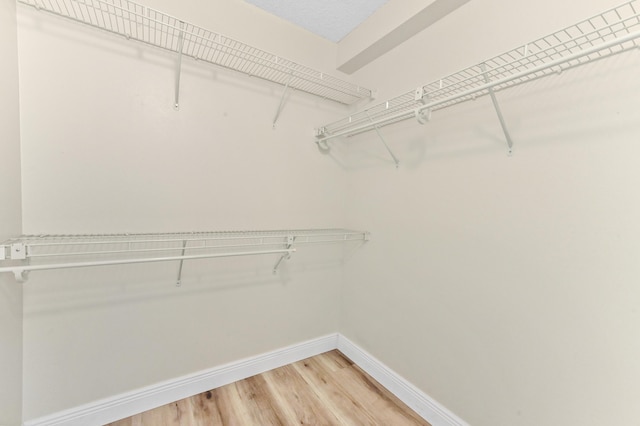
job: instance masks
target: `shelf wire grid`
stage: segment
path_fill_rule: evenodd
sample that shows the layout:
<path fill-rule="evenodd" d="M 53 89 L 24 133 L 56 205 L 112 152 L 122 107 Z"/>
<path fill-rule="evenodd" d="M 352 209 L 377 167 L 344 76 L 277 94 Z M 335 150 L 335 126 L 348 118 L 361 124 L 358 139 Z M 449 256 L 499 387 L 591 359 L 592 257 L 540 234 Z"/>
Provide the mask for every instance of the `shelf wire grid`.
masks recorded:
<path fill-rule="evenodd" d="M 17 0 L 19 2 L 53 14 L 140 42 L 187 56 L 201 61 L 282 85 L 287 85 L 294 89 L 347 105 L 372 97 L 371 90 L 329 75 L 209 30 L 197 26 L 161 12 L 128 0 Z"/>
<path fill-rule="evenodd" d="M 72 260 L 89 263 L 94 262 L 138 259 L 142 260 L 158 256 L 177 256 L 239 252 L 289 249 L 291 244 L 295 246 L 317 244 L 338 243 L 367 240 L 369 235 L 365 232 L 342 229 L 308 229 L 304 230 L 197 232 L 179 233 L 110 234 L 80 235 L 26 235 L 3 242 L 0 246 L 7 260 L 12 259 L 11 250 L 15 245 L 21 245 L 25 259 L 29 263 L 54 265 Z"/>
<path fill-rule="evenodd" d="M 316 129 L 316 137 L 320 142 L 340 136 L 351 136 L 383 126 L 415 117 L 418 112 L 438 110 L 488 94 L 491 89 L 497 91 L 530 81 L 638 47 L 638 39 L 640 35 L 640 0 L 633 0 L 517 48 L 388 100 Z"/>

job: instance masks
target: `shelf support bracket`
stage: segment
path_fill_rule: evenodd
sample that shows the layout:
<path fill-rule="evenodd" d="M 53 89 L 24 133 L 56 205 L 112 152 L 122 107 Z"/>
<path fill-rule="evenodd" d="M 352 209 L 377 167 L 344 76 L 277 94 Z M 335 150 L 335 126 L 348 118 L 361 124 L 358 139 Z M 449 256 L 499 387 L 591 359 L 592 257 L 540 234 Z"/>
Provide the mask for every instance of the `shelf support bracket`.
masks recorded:
<path fill-rule="evenodd" d="M 419 124 L 423 125 L 430 121 L 432 112 L 430 108 L 425 111 L 419 108 L 415 110 L 414 114 Z M 419 103 L 425 105 L 429 99 L 429 95 L 425 92 L 423 87 L 418 87 L 414 93 L 414 100 Z"/>
<path fill-rule="evenodd" d="M 14 269 L 13 271 L 16 282 L 21 284 L 27 281 L 28 277 L 28 271 L 21 269 Z"/>
<path fill-rule="evenodd" d="M 274 266 L 272 271 L 274 275 L 278 273 L 277 272 L 281 263 L 285 260 L 289 260 L 291 257 L 292 252 L 287 252 L 281 256 Z M 296 237 L 292 236 L 288 236 L 287 239 L 287 243 L 286 250 L 291 250 Z"/>
<path fill-rule="evenodd" d="M 178 274 L 177 278 L 176 287 L 181 287 L 182 284 L 181 279 L 183 267 L 184 258 L 181 258 L 179 263 Z M 187 244 L 187 240 L 183 240 L 182 250 L 181 255 L 181 257 L 184 257 L 185 255 L 186 248 Z"/>
<path fill-rule="evenodd" d="M 294 74 L 290 74 L 284 89 L 278 106 L 273 120 L 272 127 L 273 128 L 275 129 L 276 124 L 283 109 L 285 101 L 285 97 L 290 85 L 293 75 Z"/>
<path fill-rule="evenodd" d="M 395 163 L 396 169 L 398 169 L 400 164 L 398 159 L 391 150 L 387 144 L 379 129 L 379 126 L 376 124 L 374 122 L 368 111 L 364 110 L 367 116 L 372 124 L 376 132 L 382 143 L 385 147 L 387 151 L 390 155 Z"/>
<path fill-rule="evenodd" d="M 184 22 L 180 20 L 180 31 L 178 39 L 178 57 L 176 74 L 175 91 L 174 104 L 174 108 L 177 112 L 179 109 L 180 85 L 181 75 L 182 60 L 184 43 Z"/>
<path fill-rule="evenodd" d="M 488 91 L 495 109 L 507 142 L 508 148 L 508 155 L 512 155 L 513 151 L 513 141 L 510 134 L 504 118 L 499 104 L 496 97 L 493 87 L 489 87 Z M 487 71 L 486 64 L 482 63 L 481 68 L 484 74 L 484 78 L 486 83 L 490 83 L 490 79 Z"/>

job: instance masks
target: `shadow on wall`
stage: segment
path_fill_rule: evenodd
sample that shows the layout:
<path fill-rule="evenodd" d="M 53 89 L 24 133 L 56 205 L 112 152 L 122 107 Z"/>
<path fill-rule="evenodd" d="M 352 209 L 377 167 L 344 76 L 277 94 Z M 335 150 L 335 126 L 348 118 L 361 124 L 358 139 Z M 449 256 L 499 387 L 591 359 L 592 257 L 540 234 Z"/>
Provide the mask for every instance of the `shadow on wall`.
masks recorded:
<path fill-rule="evenodd" d="M 25 286 L 25 297 L 29 298 L 25 315 L 33 317 L 73 311 L 79 311 L 114 305 L 124 305 L 178 298 L 203 297 L 263 287 L 272 287 L 281 291 L 293 290 L 297 286 L 304 286 L 319 282 L 324 283 L 339 280 L 343 263 L 356 253 L 363 242 L 350 242 L 342 246 L 324 247 L 304 247 L 292 255 L 291 259 L 281 262 L 276 273 L 273 272 L 280 255 L 194 260 L 188 260 L 184 262 L 180 285 L 177 284 L 179 262 L 174 261 L 150 264 L 140 264 L 105 266 L 32 272 L 24 284 L 12 283 L 15 288 L 20 285 Z"/>
<path fill-rule="evenodd" d="M 444 158 L 458 158 L 498 152 L 503 146 L 506 154 L 506 143 L 498 129 L 492 129 L 492 124 L 461 126 L 458 121 L 465 122 L 466 112 L 459 107 L 458 111 L 444 111 L 439 114 L 435 112 L 432 121 L 441 120 L 437 123 L 431 122 L 422 126 L 412 119 L 379 129 L 386 143 L 399 161 L 399 168 L 407 170 L 417 169 L 425 163 Z M 330 149 L 325 153 L 343 169 L 349 171 L 383 168 L 395 168 L 395 163 L 392 156 L 387 151 L 384 144 L 375 131 L 371 131 L 353 137 L 332 139 L 328 143 Z M 474 140 L 474 144 L 469 144 L 469 140 Z"/>
<path fill-rule="evenodd" d="M 16 317 L 22 317 L 22 289 L 20 288 L 21 284 L 16 283 L 11 274 L 2 274 L 0 277 L 0 298 L 5 301 L 3 309 L 9 309 L 11 314 Z"/>

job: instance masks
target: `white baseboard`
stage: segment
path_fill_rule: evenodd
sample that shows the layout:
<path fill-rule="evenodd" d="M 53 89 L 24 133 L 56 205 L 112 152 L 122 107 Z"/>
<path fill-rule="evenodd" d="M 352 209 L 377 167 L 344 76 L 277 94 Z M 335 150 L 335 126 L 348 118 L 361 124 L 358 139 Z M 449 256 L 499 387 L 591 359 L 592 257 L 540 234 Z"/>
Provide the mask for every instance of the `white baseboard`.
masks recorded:
<path fill-rule="evenodd" d="M 84 426 L 103 425 L 124 418 L 182 399 L 295 362 L 335 349 L 339 350 L 406 404 L 434 426 L 470 426 L 427 395 L 398 375 L 374 357 L 340 334 L 332 334 L 260 355 L 235 362 L 176 379 L 163 382 L 147 387 L 25 422 L 24 426 Z"/>
<path fill-rule="evenodd" d="M 465 422 L 456 416 L 443 406 L 400 376 L 374 357 L 339 333 L 337 349 L 350 359 L 408 406 L 433 426 L 470 426 Z"/>
<path fill-rule="evenodd" d="M 124 418 L 240 380 L 310 357 L 335 349 L 337 345 L 338 334 L 329 335 L 221 366 L 112 397 L 40 418 L 25 422 L 24 426 L 83 426 L 102 425 Z"/>

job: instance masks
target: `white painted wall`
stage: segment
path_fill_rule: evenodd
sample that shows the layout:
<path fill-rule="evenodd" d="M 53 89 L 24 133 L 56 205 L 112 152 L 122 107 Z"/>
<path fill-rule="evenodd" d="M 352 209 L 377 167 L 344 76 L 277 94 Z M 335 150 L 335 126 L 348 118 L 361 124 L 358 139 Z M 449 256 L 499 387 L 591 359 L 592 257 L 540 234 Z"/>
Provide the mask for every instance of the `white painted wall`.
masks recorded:
<path fill-rule="evenodd" d="M 186 61 L 180 113 L 171 110 L 175 62 L 173 57 L 21 9 L 19 15 L 24 223 L 25 233 L 128 232 L 227 229 L 350 226 L 371 231 L 374 238 L 347 262 L 344 284 L 338 248 L 299 252 L 277 277 L 269 274 L 273 258 L 193 262 L 185 266 L 183 288 L 174 287 L 176 264 L 34 273 L 25 287 L 24 338 L 25 420 L 339 330 L 473 425 L 635 424 L 638 414 L 640 344 L 638 338 L 640 209 L 637 135 L 640 128 L 637 70 L 640 58 L 633 53 L 498 94 L 517 145 L 510 159 L 488 98 L 437 113 L 427 127 L 408 122 L 383 131 L 403 163 L 397 172 L 373 133 L 350 140 L 350 150 L 335 148 L 336 161 L 315 151 L 311 129 L 343 115 L 343 109 L 298 93 L 292 94 L 275 131 L 269 126 L 282 89 L 226 72 Z M 354 81 L 379 88 L 382 100 L 487 58 L 616 4 L 611 0 L 530 3 L 475 0 L 354 75 Z M 336 47 L 233 0 L 202 4 L 158 0 L 148 4 L 330 73 Z M 350 167 L 346 187 L 342 163 Z"/>
<path fill-rule="evenodd" d="M 0 86 L 0 155 L 2 165 L 0 169 L 0 232 L 0 241 L 20 235 L 21 231 L 20 127 L 19 112 L 17 36 L 16 27 L 16 9 L 15 2 L 11 0 L 2 0 L 0 4 Z M 0 425 L 7 426 L 20 425 L 22 416 L 22 287 L 14 282 L 12 278 L 3 274 L 0 278 Z"/>
<path fill-rule="evenodd" d="M 434 114 L 428 126 L 410 122 L 381 130 L 403 165 L 396 171 L 374 132 L 351 139 L 347 160 L 351 166 L 348 214 L 351 225 L 370 230 L 373 238 L 346 267 L 341 332 L 474 426 L 494 426 L 636 424 L 640 415 L 640 230 L 640 170 L 638 166 L 640 123 L 640 54 L 633 52 L 497 94 L 515 141 L 515 155 L 509 159 L 500 127 L 488 97 Z M 475 0 L 353 76 L 363 84 L 377 82 L 382 100 L 476 63 L 617 4 L 615 0 L 515 2 Z"/>
<path fill-rule="evenodd" d="M 184 59 L 180 112 L 173 111 L 175 57 L 21 7 L 19 17 L 23 169 L 24 233 L 89 233 L 344 227 L 346 196 L 343 170 L 318 152 L 313 141 L 313 127 L 346 110 L 339 105 L 297 92 L 290 94 L 275 131 L 270 127 L 283 88 Z M 339 328 L 337 300 L 342 279 L 341 247 L 315 247 L 298 251 L 277 276 L 270 273 L 277 256 L 184 263 L 182 288 L 175 288 L 177 263 L 33 273 L 25 287 L 24 333 L 25 393 L 24 415 L 27 420 L 334 332 Z M 280 54 L 288 59 L 329 71 L 335 55 L 335 45 L 261 14 L 242 2 L 156 2 L 149 5 Z M 223 15 L 218 3 L 226 3 Z"/>

